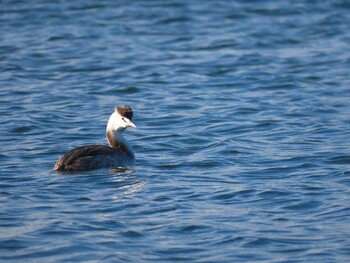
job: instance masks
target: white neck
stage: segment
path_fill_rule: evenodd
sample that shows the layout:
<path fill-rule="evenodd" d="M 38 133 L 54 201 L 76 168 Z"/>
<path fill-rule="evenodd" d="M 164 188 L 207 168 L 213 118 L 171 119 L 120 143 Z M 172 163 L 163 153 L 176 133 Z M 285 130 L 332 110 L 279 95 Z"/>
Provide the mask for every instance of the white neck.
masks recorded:
<path fill-rule="evenodd" d="M 115 112 L 111 115 L 111 116 L 107 125 L 106 134 L 109 146 L 113 148 L 116 148 L 120 150 L 120 151 L 124 151 L 132 155 L 134 155 L 134 153 L 131 147 L 125 139 L 123 135 L 124 130 L 126 129 L 122 126 L 123 122 L 120 116 L 120 115 Z"/>

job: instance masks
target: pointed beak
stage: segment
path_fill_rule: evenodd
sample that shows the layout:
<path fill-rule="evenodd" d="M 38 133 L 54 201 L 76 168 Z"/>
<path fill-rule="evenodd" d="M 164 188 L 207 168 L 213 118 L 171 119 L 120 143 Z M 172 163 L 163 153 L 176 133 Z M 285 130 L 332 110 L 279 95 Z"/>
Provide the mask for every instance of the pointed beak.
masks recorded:
<path fill-rule="evenodd" d="M 135 128 L 137 128 L 137 126 L 131 121 L 130 120 L 129 126 Z"/>

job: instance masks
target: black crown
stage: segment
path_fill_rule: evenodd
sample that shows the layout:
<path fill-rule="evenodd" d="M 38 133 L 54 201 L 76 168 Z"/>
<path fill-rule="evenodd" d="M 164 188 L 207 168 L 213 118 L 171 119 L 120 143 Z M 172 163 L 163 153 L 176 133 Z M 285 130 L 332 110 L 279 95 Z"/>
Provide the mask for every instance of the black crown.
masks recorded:
<path fill-rule="evenodd" d="M 133 112 L 130 106 L 128 105 L 126 105 L 122 107 L 115 107 L 115 111 L 119 113 L 120 115 L 129 119 L 130 120 L 132 120 L 133 114 Z"/>

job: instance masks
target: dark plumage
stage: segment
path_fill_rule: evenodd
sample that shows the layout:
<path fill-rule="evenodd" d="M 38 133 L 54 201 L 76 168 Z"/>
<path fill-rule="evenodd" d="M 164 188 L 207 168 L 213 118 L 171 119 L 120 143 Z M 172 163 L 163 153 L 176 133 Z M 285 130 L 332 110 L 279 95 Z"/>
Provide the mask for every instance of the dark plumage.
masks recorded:
<path fill-rule="evenodd" d="M 109 167 L 111 162 L 117 162 L 116 158 L 121 162 L 130 159 L 131 155 L 126 152 L 122 152 L 117 148 L 113 148 L 108 146 L 102 145 L 90 145 L 78 147 L 68 152 L 58 160 L 53 170 L 70 171 L 80 171 L 96 169 L 102 168 Z M 133 164 L 130 161 L 129 165 Z"/>

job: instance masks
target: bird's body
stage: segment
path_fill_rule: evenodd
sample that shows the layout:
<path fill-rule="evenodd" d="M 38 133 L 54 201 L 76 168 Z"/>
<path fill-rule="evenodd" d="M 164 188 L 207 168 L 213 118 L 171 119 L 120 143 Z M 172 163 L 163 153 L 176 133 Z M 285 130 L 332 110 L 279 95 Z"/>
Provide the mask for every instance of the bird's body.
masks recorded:
<path fill-rule="evenodd" d="M 114 112 L 111 116 L 108 123 L 106 133 L 109 146 L 103 145 L 90 145 L 78 147 L 68 152 L 57 161 L 54 170 L 57 171 L 82 171 L 105 168 L 124 166 L 130 166 L 134 164 L 135 160 L 135 155 L 132 149 L 123 136 L 124 130 L 128 127 L 136 127 L 132 121 L 132 117 L 133 113 L 131 107 L 127 105 L 123 107 L 116 107 Z"/>

